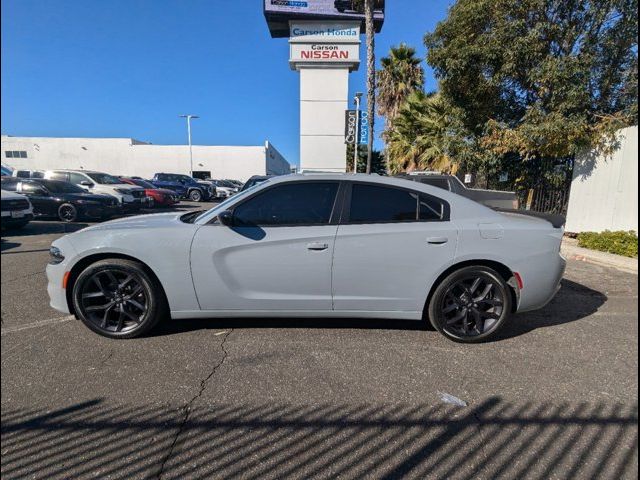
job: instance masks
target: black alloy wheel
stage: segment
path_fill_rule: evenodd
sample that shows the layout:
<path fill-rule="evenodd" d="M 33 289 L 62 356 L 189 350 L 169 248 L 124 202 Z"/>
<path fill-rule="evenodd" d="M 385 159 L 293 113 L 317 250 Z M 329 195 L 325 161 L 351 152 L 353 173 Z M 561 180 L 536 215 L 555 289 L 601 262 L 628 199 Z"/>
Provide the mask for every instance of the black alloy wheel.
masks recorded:
<path fill-rule="evenodd" d="M 454 272 L 445 279 L 437 288 L 432 297 L 429 307 L 429 317 L 434 327 L 443 334 L 452 340 L 465 343 L 474 343 L 483 341 L 494 335 L 505 323 L 511 311 L 512 301 L 510 288 L 499 274 L 490 268 L 482 266 L 471 266 Z"/>
<path fill-rule="evenodd" d="M 130 338 L 138 336 L 155 326 L 166 310 L 166 302 L 159 282 L 145 271 L 142 265 L 134 261 L 117 259 L 109 259 L 97 262 L 86 268 L 79 276 L 73 287 L 73 300 L 76 313 L 87 327 L 99 334 L 113 338 Z"/>
<path fill-rule="evenodd" d="M 190 191 L 189 195 L 189 199 L 194 202 L 201 202 L 203 197 L 201 191 L 197 189 L 195 189 Z"/>
<path fill-rule="evenodd" d="M 65 203 L 60 205 L 58 209 L 58 216 L 61 221 L 68 222 L 72 222 L 76 221 L 78 217 L 78 213 L 77 209 L 73 204 L 69 203 Z"/>

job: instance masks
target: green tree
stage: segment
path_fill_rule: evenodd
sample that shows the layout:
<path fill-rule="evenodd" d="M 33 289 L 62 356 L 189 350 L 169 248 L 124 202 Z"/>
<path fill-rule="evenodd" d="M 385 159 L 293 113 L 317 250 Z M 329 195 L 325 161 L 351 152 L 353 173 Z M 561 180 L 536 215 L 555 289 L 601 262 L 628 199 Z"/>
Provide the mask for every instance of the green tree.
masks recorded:
<path fill-rule="evenodd" d="M 450 10 L 447 19 L 438 24 L 434 32 L 425 36 L 429 64 L 433 66 L 444 98 L 462 113 L 460 118 L 474 142 L 498 155 L 515 152 L 525 158 L 570 156 L 585 148 L 611 150 L 615 131 L 622 127 L 637 123 L 637 0 L 465 0 L 458 0 Z"/>
<path fill-rule="evenodd" d="M 372 153 L 372 158 L 371 173 L 382 175 L 387 175 L 387 166 L 384 154 L 380 151 L 374 150 Z M 358 172 L 365 172 L 368 158 L 368 153 L 366 147 L 360 145 L 358 153 Z M 347 152 L 346 156 L 347 172 L 353 172 L 354 146 L 352 145 L 347 145 Z"/>
<path fill-rule="evenodd" d="M 386 130 L 393 128 L 393 121 L 397 115 L 399 109 L 409 94 L 418 91 L 422 91 L 424 83 L 424 71 L 420 64 L 421 60 L 417 58 L 415 49 L 402 43 L 397 47 L 392 47 L 388 56 L 381 59 L 381 68 L 377 73 L 377 86 L 378 90 L 377 105 L 377 112 L 386 119 Z"/>
<path fill-rule="evenodd" d="M 448 104 L 440 94 L 426 94 L 420 90 L 410 94 L 399 109 L 393 124 L 387 135 L 386 153 L 389 171 L 393 174 L 406 171 L 425 170 L 451 171 L 453 167 L 473 157 L 473 145 L 465 140 L 466 135 L 456 108 Z"/>

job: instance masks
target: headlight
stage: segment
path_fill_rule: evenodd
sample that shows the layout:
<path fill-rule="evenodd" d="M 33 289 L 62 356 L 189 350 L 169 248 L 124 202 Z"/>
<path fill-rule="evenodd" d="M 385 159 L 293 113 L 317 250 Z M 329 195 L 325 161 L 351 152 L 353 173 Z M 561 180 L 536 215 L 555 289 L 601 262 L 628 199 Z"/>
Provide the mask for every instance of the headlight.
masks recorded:
<path fill-rule="evenodd" d="M 50 257 L 49 264 L 53 264 L 53 265 L 61 263 L 65 258 L 61 251 L 58 247 L 52 246 L 51 246 L 49 250 Z"/>

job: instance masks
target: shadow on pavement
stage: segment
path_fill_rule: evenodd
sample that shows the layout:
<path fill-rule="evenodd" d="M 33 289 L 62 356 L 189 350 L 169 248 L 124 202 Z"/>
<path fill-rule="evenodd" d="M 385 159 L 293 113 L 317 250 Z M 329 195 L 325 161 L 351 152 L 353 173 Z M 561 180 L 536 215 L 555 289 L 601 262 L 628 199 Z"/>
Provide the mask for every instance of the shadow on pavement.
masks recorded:
<path fill-rule="evenodd" d="M 3 238 L 2 237 L 0 245 L 0 249 L 3 253 L 4 252 L 11 249 L 20 247 L 21 243 L 18 242 L 8 241 Z M 4 231 L 2 233 L 4 236 Z"/>
<path fill-rule="evenodd" d="M 575 402 L 571 403 L 513 403 L 492 397 L 465 408 L 437 405 L 323 403 L 310 405 L 266 401 L 261 404 L 218 404 L 207 408 L 188 405 L 182 407 L 121 405 L 98 399 L 55 410 L 2 409 L 2 478 L 195 478 L 449 478 L 464 479 L 487 478 L 623 478 L 637 474 L 637 404 Z"/>
<path fill-rule="evenodd" d="M 395 330 L 434 330 L 428 321 L 373 319 L 309 318 L 215 318 L 213 319 L 193 319 L 166 321 L 162 323 L 148 335 L 153 336 L 167 335 L 202 329 L 253 328 L 356 329 Z M 493 341 L 498 341 L 519 336 L 540 328 L 551 327 L 580 320 L 596 312 L 607 300 L 607 295 L 570 280 L 563 279 L 561 289 L 553 301 L 544 308 L 538 311 L 513 315 L 504 328 Z"/>

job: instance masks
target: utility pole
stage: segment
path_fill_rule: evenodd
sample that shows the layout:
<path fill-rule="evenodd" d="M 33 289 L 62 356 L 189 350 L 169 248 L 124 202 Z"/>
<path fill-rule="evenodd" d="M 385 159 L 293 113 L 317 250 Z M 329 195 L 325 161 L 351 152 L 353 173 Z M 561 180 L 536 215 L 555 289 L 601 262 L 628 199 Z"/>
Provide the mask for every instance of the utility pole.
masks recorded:
<path fill-rule="evenodd" d="M 199 116 L 190 114 L 186 114 L 182 115 L 179 115 L 179 117 L 187 119 L 187 124 L 188 142 L 189 148 L 190 170 L 190 176 L 193 177 L 193 158 L 192 153 L 191 130 L 191 119 L 195 119 L 200 118 Z"/>
<path fill-rule="evenodd" d="M 356 112 L 356 130 L 354 146 L 354 164 L 353 173 L 357 173 L 358 154 L 358 150 L 360 138 L 360 100 L 363 94 L 360 92 L 356 92 L 354 102 L 355 100 Z"/>

